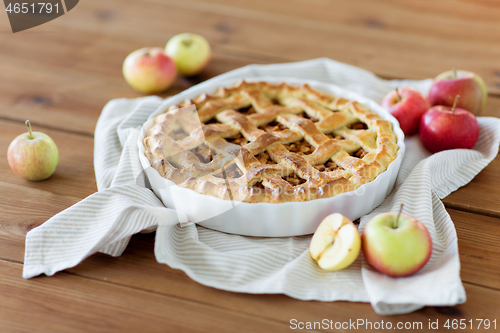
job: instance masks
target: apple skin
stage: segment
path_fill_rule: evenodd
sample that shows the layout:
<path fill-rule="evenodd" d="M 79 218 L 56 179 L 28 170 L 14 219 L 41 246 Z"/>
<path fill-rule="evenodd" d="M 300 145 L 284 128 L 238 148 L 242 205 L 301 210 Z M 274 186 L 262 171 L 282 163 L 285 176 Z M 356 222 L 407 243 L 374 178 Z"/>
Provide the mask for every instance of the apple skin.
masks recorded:
<path fill-rule="evenodd" d="M 358 256 L 361 248 L 361 238 L 357 228 L 354 223 L 344 216 L 338 213 L 334 213 L 326 217 L 319 225 L 311 240 L 309 251 L 311 258 L 316 261 L 319 267 L 325 270 L 340 270 L 345 268 L 352 264 Z"/>
<path fill-rule="evenodd" d="M 471 112 L 456 107 L 453 113 L 451 110 L 453 108 L 446 106 L 434 106 L 425 113 L 421 120 L 420 128 L 419 132 L 421 140 L 425 147 L 434 153 L 445 150 L 451 149 L 462 148 L 469 149 L 473 148 L 477 141 L 479 134 L 479 126 L 476 118 Z"/>
<path fill-rule="evenodd" d="M 378 215 L 371 219 L 365 227 L 362 234 L 362 246 L 364 255 L 369 264 L 380 272 L 393 277 L 401 277 L 408 276 L 417 272 L 426 264 L 432 253 L 432 240 L 427 230 L 424 225 L 412 217 L 401 213 L 397 228 L 394 228 L 398 213 L 387 212 Z"/>
<path fill-rule="evenodd" d="M 456 107 L 470 111 L 475 115 L 479 114 L 485 106 L 487 98 L 487 89 L 484 80 L 479 76 L 471 72 L 462 70 L 457 70 L 456 73 L 457 74 L 456 79 L 453 71 L 448 71 L 441 74 L 436 77 L 429 93 L 429 100 L 432 106 L 437 105 L 452 106 L 457 95 L 461 96 Z"/>
<path fill-rule="evenodd" d="M 197 74 L 206 67 L 211 57 L 211 49 L 207 40 L 202 36 L 190 33 L 184 33 L 173 36 L 167 43 L 165 49 L 166 53 L 173 59 L 176 64 L 179 73 L 184 76 L 192 76 Z"/>
<path fill-rule="evenodd" d="M 26 180 L 35 181 L 40 181 L 49 178 L 54 172 L 58 163 L 59 155 L 57 147 L 55 143 L 48 135 L 41 132 L 33 132 L 33 139 L 30 139 L 28 132 L 20 135 L 13 140 L 9 146 L 7 154 L 9 165 L 14 172 Z"/>
<path fill-rule="evenodd" d="M 416 133 L 418 129 L 422 115 L 430 108 L 430 104 L 427 98 L 418 91 L 410 87 L 407 87 L 398 89 L 398 92 L 394 91 L 390 92 L 382 101 L 381 105 L 389 111 L 398 121 L 405 135 L 410 135 Z M 398 100 L 397 92 L 401 96 L 401 100 Z"/>
<path fill-rule="evenodd" d="M 165 54 L 163 48 L 142 48 L 129 54 L 124 61 L 122 70 L 124 77 L 128 84 L 138 91 L 147 94 L 158 93 L 166 90 L 174 83 L 177 73 L 176 65 L 173 60 Z"/>

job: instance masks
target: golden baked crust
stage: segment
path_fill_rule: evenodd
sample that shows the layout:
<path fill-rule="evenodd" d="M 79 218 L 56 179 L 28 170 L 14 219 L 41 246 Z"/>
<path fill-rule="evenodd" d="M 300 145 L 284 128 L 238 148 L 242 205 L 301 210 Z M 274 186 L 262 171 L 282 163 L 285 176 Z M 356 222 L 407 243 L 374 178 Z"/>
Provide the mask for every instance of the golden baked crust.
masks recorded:
<path fill-rule="evenodd" d="M 144 138 L 145 154 L 152 166 L 164 177 L 183 187 L 205 194 L 228 200 L 277 203 L 293 201 L 304 201 L 329 197 L 356 189 L 363 184 L 370 182 L 383 172 L 396 157 L 398 149 L 396 136 L 389 121 L 383 119 L 360 103 L 332 96 L 314 89 L 307 85 L 293 86 L 283 83 L 274 85 L 266 82 L 249 82 L 242 81 L 231 88 L 221 88 L 213 95 L 200 95 L 194 100 L 188 100 L 155 118 L 153 125 Z"/>

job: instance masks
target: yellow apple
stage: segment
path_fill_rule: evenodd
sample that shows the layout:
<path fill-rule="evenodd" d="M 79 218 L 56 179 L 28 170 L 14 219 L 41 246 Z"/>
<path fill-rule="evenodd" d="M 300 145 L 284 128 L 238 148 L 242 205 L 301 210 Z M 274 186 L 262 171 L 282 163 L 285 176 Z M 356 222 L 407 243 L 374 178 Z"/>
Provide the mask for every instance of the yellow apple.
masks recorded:
<path fill-rule="evenodd" d="M 45 180 L 51 176 L 57 167 L 59 155 L 57 147 L 55 143 L 48 135 L 41 132 L 32 132 L 30 123 L 27 119 L 28 132 L 20 135 L 12 141 L 8 148 L 7 156 L 9 165 L 14 172 L 26 180 L 35 181 Z"/>
<path fill-rule="evenodd" d="M 202 36 L 190 33 L 182 33 L 171 38 L 168 42 L 165 49 L 166 53 L 173 59 L 177 67 L 178 72 L 182 75 L 187 76 L 191 76 L 199 73 L 209 62 L 211 55 L 211 49 L 207 40 Z"/>
<path fill-rule="evenodd" d="M 127 56 L 123 64 L 123 75 L 128 84 L 138 91 L 146 94 L 157 93 L 164 91 L 170 87 L 176 78 L 177 72 L 175 63 L 170 57 L 165 54 L 163 48 L 143 48 L 133 52 Z"/>
<path fill-rule="evenodd" d="M 386 212 L 377 215 L 370 220 L 365 227 L 362 234 L 363 250 L 364 255 L 368 263 L 377 270 L 387 275 L 394 277 L 404 277 L 415 273 L 421 269 L 428 261 L 432 253 L 432 240 L 426 227 L 420 222 L 414 218 L 405 214 Z"/>
<path fill-rule="evenodd" d="M 312 238 L 309 249 L 310 255 L 318 264 L 322 269 L 329 270 L 339 270 L 347 267 L 353 263 L 359 254 L 361 247 L 361 239 L 357 228 L 354 223 L 344 216 L 338 213 L 334 213 L 325 218 L 318 227 Z"/>

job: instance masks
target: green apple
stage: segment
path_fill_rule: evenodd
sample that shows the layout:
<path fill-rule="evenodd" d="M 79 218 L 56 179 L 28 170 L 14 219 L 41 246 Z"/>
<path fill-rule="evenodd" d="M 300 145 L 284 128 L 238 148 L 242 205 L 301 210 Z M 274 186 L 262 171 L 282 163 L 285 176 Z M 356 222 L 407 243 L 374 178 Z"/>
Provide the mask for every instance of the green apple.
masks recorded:
<path fill-rule="evenodd" d="M 387 275 L 395 277 L 401 277 L 410 275 L 418 271 L 426 264 L 430 257 L 432 252 L 432 241 L 428 231 L 424 225 L 412 217 L 405 214 L 388 212 L 379 214 L 370 220 L 365 227 L 362 234 L 363 254 L 370 265 L 379 271 Z"/>
<path fill-rule="evenodd" d="M 48 135 L 41 132 L 32 132 L 30 123 L 27 119 L 28 132 L 20 135 L 13 140 L 9 146 L 7 154 L 9 165 L 14 172 L 26 180 L 35 181 L 45 180 L 51 176 L 57 167 L 59 155 L 57 147 L 55 143 Z"/>
<path fill-rule="evenodd" d="M 175 80 L 177 73 L 176 66 L 174 62 L 170 57 L 166 55 L 163 48 L 143 48 L 135 51 L 128 55 L 124 61 L 122 70 L 124 77 L 128 84 L 136 90 L 143 93 L 148 94 L 158 93 L 164 91 L 170 87 Z"/>
<path fill-rule="evenodd" d="M 316 261 L 320 268 L 327 270 L 339 270 L 347 267 L 353 263 L 359 254 L 361 247 L 361 238 L 357 228 L 352 221 L 337 212 L 326 217 L 319 225 L 311 240 L 309 252 L 312 259 Z"/>
<path fill-rule="evenodd" d="M 199 73 L 209 62 L 211 55 L 211 49 L 207 40 L 202 36 L 190 33 L 184 33 L 173 36 L 166 45 L 165 51 L 174 61 L 180 74 L 186 76 L 191 76 Z"/>

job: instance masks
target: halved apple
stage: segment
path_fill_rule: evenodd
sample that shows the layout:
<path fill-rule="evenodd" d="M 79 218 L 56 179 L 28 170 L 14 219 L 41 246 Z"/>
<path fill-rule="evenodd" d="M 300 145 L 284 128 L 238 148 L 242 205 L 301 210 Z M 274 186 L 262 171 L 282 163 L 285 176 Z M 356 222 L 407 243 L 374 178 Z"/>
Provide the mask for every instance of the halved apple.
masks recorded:
<path fill-rule="evenodd" d="M 328 216 L 321 222 L 313 236 L 310 245 L 310 255 L 318 264 L 320 268 L 327 270 L 339 270 L 347 267 L 355 261 L 361 249 L 361 239 L 357 228 L 354 223 L 344 216 L 338 213 L 335 213 Z"/>

